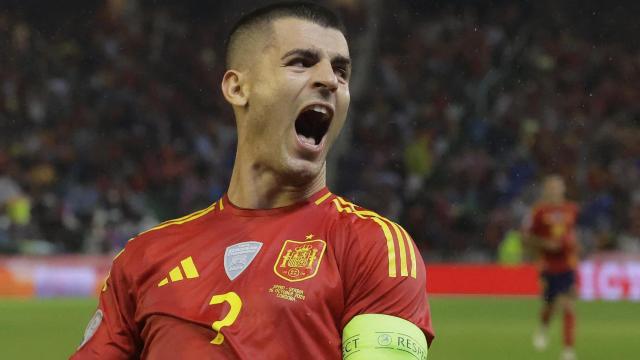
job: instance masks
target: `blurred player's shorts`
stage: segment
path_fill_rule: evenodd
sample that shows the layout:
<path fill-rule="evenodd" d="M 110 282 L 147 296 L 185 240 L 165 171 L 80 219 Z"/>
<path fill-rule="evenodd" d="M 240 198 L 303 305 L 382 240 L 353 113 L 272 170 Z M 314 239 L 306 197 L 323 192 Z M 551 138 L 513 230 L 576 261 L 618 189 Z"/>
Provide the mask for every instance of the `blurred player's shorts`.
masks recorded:
<path fill-rule="evenodd" d="M 547 303 L 551 303 L 558 295 L 571 293 L 574 289 L 576 275 L 574 271 L 565 271 L 567 272 L 553 273 L 544 272 L 541 274 L 543 287 L 543 298 Z"/>

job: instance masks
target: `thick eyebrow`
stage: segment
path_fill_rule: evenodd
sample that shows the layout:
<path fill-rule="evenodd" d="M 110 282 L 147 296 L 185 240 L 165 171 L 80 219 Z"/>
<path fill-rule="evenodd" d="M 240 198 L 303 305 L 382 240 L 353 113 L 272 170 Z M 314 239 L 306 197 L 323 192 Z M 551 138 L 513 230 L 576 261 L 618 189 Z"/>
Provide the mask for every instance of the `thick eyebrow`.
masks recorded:
<path fill-rule="evenodd" d="M 307 58 L 312 58 L 319 59 L 320 57 L 319 53 L 317 50 L 309 49 L 303 49 L 297 48 L 289 51 L 282 56 L 281 59 L 282 60 L 293 55 L 295 55 Z"/>
<path fill-rule="evenodd" d="M 302 57 L 312 59 L 319 59 L 320 57 L 319 51 L 312 49 L 305 49 L 297 48 L 289 51 L 282 56 L 281 59 L 282 60 L 293 55 L 301 56 Z M 341 65 L 347 67 L 351 65 L 351 58 L 341 55 L 335 55 L 331 60 L 332 65 Z"/>

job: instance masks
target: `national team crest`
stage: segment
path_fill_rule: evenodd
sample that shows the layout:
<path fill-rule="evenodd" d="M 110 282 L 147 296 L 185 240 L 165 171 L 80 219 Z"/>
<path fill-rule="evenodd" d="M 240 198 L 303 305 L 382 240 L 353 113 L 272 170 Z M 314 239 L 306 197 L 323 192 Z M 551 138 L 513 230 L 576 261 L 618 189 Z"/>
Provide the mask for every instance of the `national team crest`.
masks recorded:
<path fill-rule="evenodd" d="M 249 241 L 248 242 L 244 242 L 233 245 L 226 248 L 224 258 L 224 265 L 225 271 L 229 279 L 233 280 L 238 276 L 246 269 L 256 256 L 262 247 L 262 242 Z"/>
<path fill-rule="evenodd" d="M 319 268 L 326 246 L 326 242 L 318 239 L 317 240 L 303 241 L 286 240 L 274 265 L 274 272 L 280 277 L 288 281 L 293 282 L 305 280 L 315 276 Z"/>

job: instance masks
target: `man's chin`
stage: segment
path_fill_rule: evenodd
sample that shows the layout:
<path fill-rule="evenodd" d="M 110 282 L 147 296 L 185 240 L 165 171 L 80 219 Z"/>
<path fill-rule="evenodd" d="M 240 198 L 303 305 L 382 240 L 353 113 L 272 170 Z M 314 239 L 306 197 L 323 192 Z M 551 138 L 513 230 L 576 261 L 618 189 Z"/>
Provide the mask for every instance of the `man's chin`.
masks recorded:
<path fill-rule="evenodd" d="M 283 177 L 290 183 L 296 185 L 303 185 L 307 183 L 312 182 L 322 175 L 324 167 L 325 161 L 319 159 L 315 160 L 297 159 L 289 159 L 285 167 L 282 172 Z"/>

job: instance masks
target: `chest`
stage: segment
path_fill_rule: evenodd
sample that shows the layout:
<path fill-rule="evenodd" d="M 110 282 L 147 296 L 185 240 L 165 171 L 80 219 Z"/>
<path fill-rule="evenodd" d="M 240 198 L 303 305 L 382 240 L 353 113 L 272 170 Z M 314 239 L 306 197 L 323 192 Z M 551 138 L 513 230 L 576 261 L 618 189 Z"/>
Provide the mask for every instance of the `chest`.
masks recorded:
<path fill-rule="evenodd" d="M 549 209 L 540 213 L 538 217 L 538 226 L 546 230 L 551 231 L 560 228 L 565 229 L 574 225 L 575 221 L 575 213 L 567 209 Z"/>
<path fill-rule="evenodd" d="M 166 315 L 216 330 L 224 328 L 229 335 L 238 337 L 257 336 L 267 328 L 276 328 L 281 324 L 306 326 L 315 323 L 324 323 L 336 330 L 344 305 L 344 297 L 333 245 L 334 239 L 323 221 L 310 219 L 302 223 L 283 220 L 279 221 L 263 222 L 252 219 L 240 219 L 231 224 L 214 224 L 211 228 L 189 236 L 172 249 L 164 249 L 165 253 L 158 256 L 159 261 L 150 267 L 138 298 L 136 318 L 140 321 L 154 315 Z"/>

